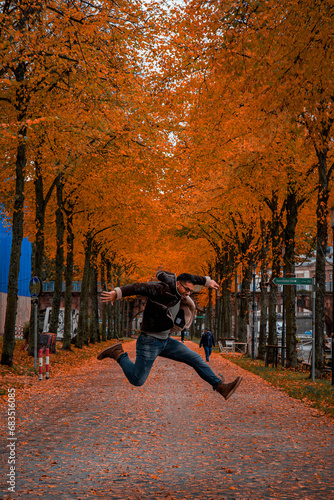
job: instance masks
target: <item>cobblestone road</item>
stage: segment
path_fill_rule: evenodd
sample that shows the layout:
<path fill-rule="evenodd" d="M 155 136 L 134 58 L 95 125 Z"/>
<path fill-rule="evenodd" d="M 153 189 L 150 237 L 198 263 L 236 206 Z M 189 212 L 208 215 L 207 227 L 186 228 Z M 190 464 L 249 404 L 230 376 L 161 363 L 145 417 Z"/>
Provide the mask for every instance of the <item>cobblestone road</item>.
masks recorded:
<path fill-rule="evenodd" d="M 99 362 L 94 359 L 72 378 L 64 376 L 41 382 L 39 387 L 27 394 L 17 394 L 17 459 L 16 494 L 9 494 L 4 483 L 2 499 L 48 500 L 109 499 L 223 499 L 334 500 L 333 469 L 334 425 L 331 419 L 280 392 L 256 376 L 213 354 L 209 362 L 216 373 L 223 372 L 228 381 L 241 373 L 245 380 L 228 402 L 210 388 L 191 368 L 159 357 L 146 384 L 140 388 L 132 387 L 125 378 L 118 364 L 109 359 Z M 3 479 L 6 475 L 8 451 L 4 445 L 2 449 Z M 135 341 L 125 346 L 132 360 L 135 355 Z M 197 344 L 186 342 L 192 349 L 198 350 Z"/>

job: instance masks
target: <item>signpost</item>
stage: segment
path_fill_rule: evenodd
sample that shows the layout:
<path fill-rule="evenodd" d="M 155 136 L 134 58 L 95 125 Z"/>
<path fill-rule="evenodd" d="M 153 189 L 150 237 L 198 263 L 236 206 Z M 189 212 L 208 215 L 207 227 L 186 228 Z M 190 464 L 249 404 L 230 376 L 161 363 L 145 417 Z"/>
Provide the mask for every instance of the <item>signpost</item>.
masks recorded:
<path fill-rule="evenodd" d="M 32 305 L 34 305 L 34 370 L 37 374 L 37 338 L 38 316 L 37 312 L 38 304 L 38 298 L 42 290 L 42 283 L 41 279 L 37 277 L 33 277 L 30 281 L 29 286 L 29 293 L 30 291 Z"/>
<path fill-rule="evenodd" d="M 308 285 L 312 285 L 312 278 L 299 278 L 289 277 L 287 278 L 275 278 L 273 279 L 273 283 L 277 285 L 303 285 L 301 284 Z"/>
<path fill-rule="evenodd" d="M 312 381 L 315 382 L 315 322 L 315 278 L 296 278 L 292 277 L 282 278 L 277 277 L 273 279 L 273 283 L 277 285 L 284 285 L 282 286 L 291 285 L 312 285 Z"/>

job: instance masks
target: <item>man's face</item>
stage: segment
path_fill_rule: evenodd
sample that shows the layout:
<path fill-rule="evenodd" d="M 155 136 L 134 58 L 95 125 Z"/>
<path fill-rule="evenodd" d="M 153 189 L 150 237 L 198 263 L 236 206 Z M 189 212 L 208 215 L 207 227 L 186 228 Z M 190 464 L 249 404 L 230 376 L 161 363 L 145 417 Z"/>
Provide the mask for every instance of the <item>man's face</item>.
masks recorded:
<path fill-rule="evenodd" d="M 178 292 L 183 298 L 190 295 L 194 290 L 194 284 L 193 284 L 190 282 L 181 282 L 177 281 L 177 288 Z"/>

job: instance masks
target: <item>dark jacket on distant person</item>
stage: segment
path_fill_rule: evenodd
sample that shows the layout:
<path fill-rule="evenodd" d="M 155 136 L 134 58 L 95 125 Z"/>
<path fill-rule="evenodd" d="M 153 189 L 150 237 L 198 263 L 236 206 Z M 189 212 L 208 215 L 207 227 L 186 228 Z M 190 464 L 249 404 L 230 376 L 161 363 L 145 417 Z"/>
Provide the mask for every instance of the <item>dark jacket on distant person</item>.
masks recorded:
<path fill-rule="evenodd" d="M 208 330 L 207 330 L 202 334 L 200 342 L 200 348 L 203 344 L 203 347 L 206 346 L 210 348 L 213 346 L 215 346 L 215 340 L 213 334 Z"/>

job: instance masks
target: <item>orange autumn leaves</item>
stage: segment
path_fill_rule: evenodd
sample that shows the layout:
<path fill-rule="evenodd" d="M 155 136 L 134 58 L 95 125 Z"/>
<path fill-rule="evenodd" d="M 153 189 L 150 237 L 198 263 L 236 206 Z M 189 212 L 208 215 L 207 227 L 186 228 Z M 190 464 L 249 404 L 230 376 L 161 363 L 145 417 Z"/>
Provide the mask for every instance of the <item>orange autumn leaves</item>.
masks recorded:
<path fill-rule="evenodd" d="M 35 197 L 33 184 L 37 160 L 42 168 L 45 193 L 59 173 L 63 175 L 65 200 L 75 203 L 76 265 L 82 270 L 83 233 L 92 227 L 104 230 L 102 239 L 105 246 L 145 267 L 145 276 L 165 260 L 170 269 L 180 263 L 200 273 L 203 262 L 214 260 L 217 252 L 212 245 L 233 244 L 234 233 L 241 242 L 246 226 L 254 229 L 253 254 L 260 231 L 259 215 L 268 222 L 272 218 L 266 202 L 275 190 L 282 208 L 291 183 L 306 200 L 299 216 L 297 235 L 301 251 L 308 250 L 316 227 L 317 151 L 321 145 L 328 147 L 328 161 L 332 156 L 330 137 L 332 114 L 329 97 L 333 95 L 330 68 L 332 45 L 330 35 L 331 19 L 325 4 L 320 8 L 307 1 L 299 12 L 299 2 L 289 1 L 283 11 L 276 1 L 257 9 L 238 2 L 207 5 L 194 1 L 163 11 L 161 5 L 152 3 L 144 9 L 135 2 L 111 3 L 105 0 L 96 7 L 73 0 L 66 6 L 60 2 L 47 3 L 44 9 L 36 4 L 28 21 L 25 2 L 17 12 L 4 12 L 3 25 L 14 38 L 16 55 L 27 59 L 27 70 L 21 83 L 13 76 L 17 68 L 12 52 L 3 45 L 1 59 L 6 71 L 2 83 L 3 106 L 2 165 L 2 199 L 10 218 L 13 211 L 12 196 L 15 180 L 14 162 L 18 128 L 22 123 L 15 111 L 15 93 L 26 92 L 27 104 L 23 120 L 27 127 L 28 156 L 25 189 L 25 233 L 34 239 Z M 47 254 L 53 258 L 55 251 L 55 197 L 52 193 L 46 213 Z M 14 28 L 19 16 L 27 24 L 21 32 Z M 319 128 L 320 123 L 327 123 L 328 137 Z M 238 245 L 234 245 L 236 253 L 242 258 Z"/>

